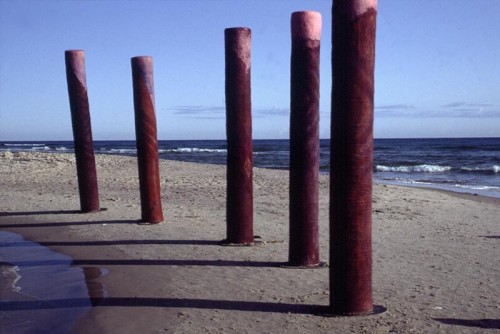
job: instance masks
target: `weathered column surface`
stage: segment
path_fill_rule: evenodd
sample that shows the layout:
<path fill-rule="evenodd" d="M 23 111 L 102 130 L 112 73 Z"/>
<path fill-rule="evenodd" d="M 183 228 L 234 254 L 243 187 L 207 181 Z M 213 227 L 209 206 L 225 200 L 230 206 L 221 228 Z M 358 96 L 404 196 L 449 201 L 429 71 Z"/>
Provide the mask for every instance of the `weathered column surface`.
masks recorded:
<path fill-rule="evenodd" d="M 373 312 L 372 288 L 372 250 L 371 243 L 373 132 L 374 66 L 376 18 L 377 11 L 376 0 L 353 0 L 351 1 L 333 1 L 332 19 L 333 23 L 333 38 L 332 68 L 333 74 L 331 136 L 330 211 L 330 297 L 331 311 L 336 314 L 351 315 L 369 314 Z"/>
<path fill-rule="evenodd" d="M 227 157 L 227 201 L 226 205 L 227 223 L 227 238 L 223 243 L 248 245 L 253 243 L 253 156 L 252 133 L 251 104 L 251 30 L 247 28 L 227 28 L 225 32 L 225 85 L 226 109 Z"/>
<path fill-rule="evenodd" d="M 154 95 L 153 66 L 153 58 L 146 56 L 132 58 L 131 63 L 132 67 L 135 117 L 136 139 L 140 188 L 141 210 L 141 221 L 148 223 L 159 223 L 163 221 L 163 215 L 161 199 L 160 186 L 159 160 Z"/>
<path fill-rule="evenodd" d="M 290 234 L 289 239 L 289 265 L 310 267 L 319 265 L 318 205 L 318 196 L 319 186 L 318 182 L 319 166 L 319 83 L 320 43 L 322 19 L 320 13 L 309 11 L 293 13 L 291 19 L 292 44 L 291 65 L 291 106 L 290 129 L 290 181 L 289 196 L 290 200 L 289 215 Z"/>
<path fill-rule="evenodd" d="M 84 212 L 94 212 L 100 210 L 98 186 L 92 135 L 91 123 L 87 90 L 85 66 L 85 55 L 83 50 L 66 50 L 65 55 L 66 71 L 72 123 L 77 172 L 81 211 Z"/>

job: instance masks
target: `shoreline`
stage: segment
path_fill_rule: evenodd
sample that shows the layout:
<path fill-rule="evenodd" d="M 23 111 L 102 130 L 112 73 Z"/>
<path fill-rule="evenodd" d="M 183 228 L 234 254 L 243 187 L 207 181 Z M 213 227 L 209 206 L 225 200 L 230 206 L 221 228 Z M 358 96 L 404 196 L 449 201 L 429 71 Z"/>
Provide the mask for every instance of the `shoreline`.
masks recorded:
<path fill-rule="evenodd" d="M 136 159 L 128 157 L 96 155 L 102 207 L 108 210 L 89 214 L 76 213 L 79 207 L 74 156 L 42 153 L 9 160 L 0 158 L 0 182 L 4 191 L 0 196 L 0 230 L 14 232 L 73 258 L 75 264 L 82 267 L 95 266 L 108 270 L 108 274 L 96 280 L 106 286 L 109 297 L 79 320 L 74 329 L 74 333 L 100 333 L 168 330 L 174 332 L 325 333 L 335 331 L 364 333 L 425 332 L 483 333 L 500 329 L 498 280 L 500 276 L 499 229 L 500 201 L 472 195 L 455 196 L 444 191 L 375 184 L 373 196 L 373 284 L 374 302 L 387 308 L 386 313 L 364 317 L 324 317 L 315 315 L 315 309 L 329 305 L 328 268 L 286 269 L 277 266 L 287 260 L 288 244 L 288 171 L 254 168 L 254 231 L 264 239 L 263 245 L 250 247 L 221 247 L 216 244 L 225 237 L 225 166 L 160 160 L 162 194 L 166 222 L 158 225 L 139 225 L 140 209 Z M 328 263 L 328 176 L 320 176 L 320 258 Z"/>
<path fill-rule="evenodd" d="M 491 196 L 487 196 L 482 194 L 455 191 L 444 189 L 429 187 L 414 187 L 424 189 L 431 191 L 435 191 L 443 193 L 453 197 L 455 197 L 472 201 L 480 203 L 488 203 L 500 206 L 500 197 Z"/>
<path fill-rule="evenodd" d="M 437 184 L 411 184 L 402 182 L 377 180 L 373 179 L 373 183 L 379 184 L 412 188 L 434 190 L 439 191 L 451 194 L 460 197 L 462 196 L 467 197 L 472 196 L 471 200 L 474 200 L 474 198 L 478 197 L 490 199 L 494 202 L 500 203 L 500 193 L 496 194 L 489 194 L 488 191 L 480 190 L 475 190 L 471 189 L 470 191 L 466 190 L 454 190 L 449 187 L 444 186 L 440 186 Z"/>
<path fill-rule="evenodd" d="M 88 269 L 72 266 L 70 257 L 53 251 L 37 243 L 24 239 L 22 235 L 0 230 L 0 238 L 2 246 L 0 250 L 0 314 L 0 332 L 5 333 L 18 333 L 49 332 L 66 333 L 70 331 L 76 321 L 93 307 L 89 295 L 91 291 L 97 289 L 90 289 L 92 283 L 88 274 Z M 50 266 L 43 263 L 52 263 Z M 72 307 L 61 307 L 70 305 Z"/>
<path fill-rule="evenodd" d="M 442 186 L 436 183 L 434 184 L 412 184 L 403 182 L 382 180 L 376 178 L 376 174 L 374 171 L 373 176 L 373 184 L 388 185 L 398 186 L 412 188 L 436 190 L 446 192 L 460 196 L 465 195 L 463 196 L 484 197 L 490 199 L 494 202 L 500 203 L 500 193 L 491 194 L 487 191 L 479 189 L 472 189 L 468 190 L 465 188 L 461 190 L 450 189 L 450 187 Z M 26 154 L 55 154 L 68 155 L 73 158 L 75 153 L 70 151 L 52 152 L 36 151 L 32 152 L 28 151 L 19 151 L 15 152 L 7 151 L 0 151 L 0 159 L 3 157 L 21 153 L 21 155 Z M 192 163 L 204 165 L 212 165 L 225 167 L 226 164 L 195 162 L 190 162 L 182 160 L 160 157 L 160 160 Z M 104 153 L 96 151 L 95 156 L 100 155 L 116 157 L 127 157 L 136 159 L 137 157 L 132 154 Z M 254 168 L 284 171 L 288 172 L 290 170 L 286 168 L 270 167 L 254 167 Z M 319 175 L 329 175 L 329 171 L 324 170 L 320 170 Z"/>

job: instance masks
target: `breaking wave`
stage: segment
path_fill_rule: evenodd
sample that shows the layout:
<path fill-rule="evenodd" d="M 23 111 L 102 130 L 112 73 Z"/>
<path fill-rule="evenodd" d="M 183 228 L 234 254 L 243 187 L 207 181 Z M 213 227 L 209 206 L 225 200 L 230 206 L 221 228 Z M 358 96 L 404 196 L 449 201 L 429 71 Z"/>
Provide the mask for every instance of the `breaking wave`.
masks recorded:
<path fill-rule="evenodd" d="M 450 171 L 452 168 L 449 166 L 432 165 L 426 164 L 411 166 L 395 166 L 393 167 L 389 166 L 377 165 L 375 169 L 378 172 L 393 172 L 414 173 L 420 173 L 418 172 L 427 173 L 440 173 Z"/>
<path fill-rule="evenodd" d="M 227 153 L 227 149 L 211 149 L 192 147 L 194 148 L 185 147 L 187 148 L 180 148 L 163 150 L 164 152 L 181 153 Z"/>

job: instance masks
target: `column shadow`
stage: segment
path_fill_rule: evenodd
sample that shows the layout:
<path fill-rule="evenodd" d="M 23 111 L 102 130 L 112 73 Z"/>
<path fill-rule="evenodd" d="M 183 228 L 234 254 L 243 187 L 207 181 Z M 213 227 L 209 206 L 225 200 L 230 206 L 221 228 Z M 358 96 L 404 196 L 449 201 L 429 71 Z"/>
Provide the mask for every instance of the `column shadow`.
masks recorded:
<path fill-rule="evenodd" d="M 133 259 L 121 260 L 105 259 L 107 260 L 95 259 L 83 259 L 79 260 L 72 260 L 70 265 L 75 266 L 98 266 L 102 267 L 118 265 L 119 266 L 202 266 L 225 267 L 247 267 L 254 268 L 275 267 L 280 267 L 284 268 L 285 262 L 280 262 L 264 261 L 260 262 L 250 261 L 224 260 L 194 260 L 190 259 L 176 260 L 167 259 L 143 260 L 144 259 L 138 260 Z M 20 267 L 49 266 L 68 265 L 68 261 L 62 260 L 30 260 L 26 261 L 17 261 L 16 265 Z"/>
<path fill-rule="evenodd" d="M 141 220 L 108 220 L 106 221 L 89 221 L 67 222 L 45 222 L 39 223 L 41 222 L 25 223 L 25 222 L 17 224 L 16 223 L 4 224 L 0 223 L 0 228 L 27 228 L 50 227 L 56 227 L 71 226 L 92 225 L 115 224 L 138 224 Z"/>
<path fill-rule="evenodd" d="M 176 308 L 209 309 L 252 312 L 282 313 L 301 314 L 327 314 L 330 307 L 322 305 L 307 305 L 301 304 L 279 303 L 243 301 L 196 299 L 156 298 L 141 298 L 115 297 L 113 298 L 107 298 L 94 301 L 92 305 L 103 307 L 153 307 Z M 77 298 L 75 299 L 62 299 L 31 301 L 22 301 L 0 302 L 0 310 L 3 312 L 16 311 L 64 308 L 84 307 L 89 305 L 89 299 L 83 298 Z"/>
<path fill-rule="evenodd" d="M 433 318 L 433 320 L 443 323 L 443 324 L 454 325 L 469 327 L 476 327 L 486 329 L 500 329 L 500 319 L 467 319 L 445 318 Z"/>
<path fill-rule="evenodd" d="M 10 211 L 0 212 L 0 217 L 5 216 L 22 216 L 43 215 L 48 215 L 69 214 L 83 214 L 82 211 L 76 210 L 49 210 L 45 211 L 28 211 L 12 212 Z"/>
<path fill-rule="evenodd" d="M 39 242 L 37 243 L 43 246 L 102 246 L 125 245 L 210 245 L 219 246 L 220 242 L 215 240 L 173 240 L 151 239 L 147 239 L 145 240 L 112 240 L 90 241 L 73 241 L 69 242 L 63 241 L 56 241 Z M 16 244 L 8 247 L 23 247 L 28 246 L 31 244 L 28 242 L 17 242 Z M 4 245 L 0 245 L 1 248 Z M 2 226 L 0 223 L 0 227 Z"/>

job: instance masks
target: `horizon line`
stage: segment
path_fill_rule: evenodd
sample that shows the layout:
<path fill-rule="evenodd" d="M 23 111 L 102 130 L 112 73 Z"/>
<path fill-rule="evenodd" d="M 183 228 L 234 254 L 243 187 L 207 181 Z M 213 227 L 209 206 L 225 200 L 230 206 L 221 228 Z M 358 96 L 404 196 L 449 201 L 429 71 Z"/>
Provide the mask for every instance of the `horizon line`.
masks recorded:
<path fill-rule="evenodd" d="M 469 137 L 471 136 L 463 137 L 399 137 L 375 137 L 374 140 L 388 140 L 386 139 L 395 140 L 424 139 L 491 139 L 500 138 L 500 134 L 499 136 L 479 136 Z M 1 143 L 28 142 L 73 142 L 73 139 L 50 139 L 42 140 L 44 139 L 26 140 L 6 140 L 0 139 Z M 226 138 L 214 139 L 202 139 L 158 139 L 158 141 L 223 141 L 227 140 Z M 112 141 L 136 141 L 136 139 L 94 139 L 93 142 Z M 252 138 L 252 140 L 288 140 L 291 138 Z M 329 140 L 332 138 L 320 138 L 320 140 Z"/>

